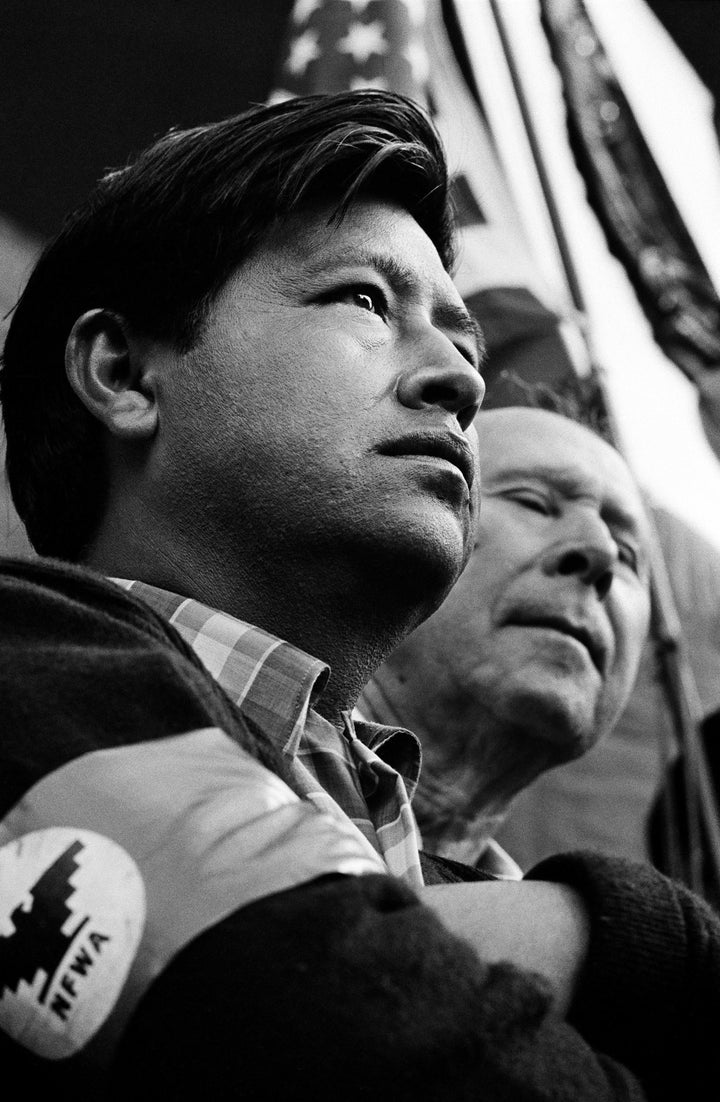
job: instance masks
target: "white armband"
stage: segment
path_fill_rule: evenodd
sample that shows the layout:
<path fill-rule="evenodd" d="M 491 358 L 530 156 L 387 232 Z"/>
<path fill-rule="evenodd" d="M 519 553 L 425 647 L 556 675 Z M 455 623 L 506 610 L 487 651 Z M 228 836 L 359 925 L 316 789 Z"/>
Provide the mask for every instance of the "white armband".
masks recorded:
<path fill-rule="evenodd" d="M 56 770 L 30 789 L 0 825 L 0 1028 L 36 1054 L 54 1061 L 81 1052 L 100 1064 L 108 1061 L 127 1021 L 145 990 L 177 952 L 202 932 L 242 906 L 330 873 L 353 875 L 388 872 L 385 865 L 358 829 L 298 798 L 287 785 L 215 727 L 172 737 L 89 753 Z"/>

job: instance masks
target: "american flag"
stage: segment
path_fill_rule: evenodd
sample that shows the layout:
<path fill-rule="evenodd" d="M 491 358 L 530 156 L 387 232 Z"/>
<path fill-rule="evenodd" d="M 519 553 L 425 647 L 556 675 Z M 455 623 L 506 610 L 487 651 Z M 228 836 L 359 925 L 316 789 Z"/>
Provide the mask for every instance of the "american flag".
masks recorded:
<path fill-rule="evenodd" d="M 429 62 L 424 40 L 426 0 L 296 0 L 290 18 L 287 36 L 281 55 L 281 61 L 274 99 L 314 93 L 376 88 L 401 92 L 422 103 L 427 103 L 427 86 Z"/>

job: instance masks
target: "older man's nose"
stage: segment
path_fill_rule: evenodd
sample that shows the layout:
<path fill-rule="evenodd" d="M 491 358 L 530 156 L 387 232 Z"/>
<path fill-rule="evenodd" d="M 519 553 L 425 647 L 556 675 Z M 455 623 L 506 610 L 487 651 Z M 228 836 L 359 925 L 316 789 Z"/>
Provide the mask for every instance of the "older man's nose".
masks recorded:
<path fill-rule="evenodd" d="M 397 395 L 402 404 L 410 408 L 419 409 L 439 407 L 454 413 L 463 432 L 469 427 L 478 411 L 485 393 L 485 384 L 477 369 L 444 337 L 445 348 L 435 346 L 433 354 L 417 367 L 409 368 L 400 375 L 397 385 Z"/>
<path fill-rule="evenodd" d="M 600 600 L 604 600 L 610 591 L 618 558 L 618 549 L 609 531 L 598 517 L 598 522 L 584 533 L 580 532 L 556 543 L 546 552 L 544 564 L 545 572 L 568 576 L 573 576 L 589 586 L 594 587 Z"/>

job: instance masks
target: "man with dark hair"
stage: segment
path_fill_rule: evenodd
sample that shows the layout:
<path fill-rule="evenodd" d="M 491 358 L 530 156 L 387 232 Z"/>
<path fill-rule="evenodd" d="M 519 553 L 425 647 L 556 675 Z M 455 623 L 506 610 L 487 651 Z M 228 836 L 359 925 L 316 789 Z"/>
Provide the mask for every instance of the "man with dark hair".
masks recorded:
<path fill-rule="evenodd" d="M 115 334 L 111 313 L 148 339 L 168 342 L 181 354 L 196 348 L 213 305 L 233 272 L 277 231 L 283 244 L 283 224 L 295 213 L 326 207 L 326 221 L 339 220 L 359 193 L 376 191 L 387 203 L 399 203 L 429 237 L 447 268 L 451 264 L 453 241 L 442 155 L 436 135 L 403 102 L 379 105 L 370 98 L 353 106 L 339 101 L 334 107 L 319 97 L 311 104 L 292 102 L 248 113 L 241 126 L 234 119 L 182 133 L 173 132 L 141 155 L 133 165 L 105 176 L 88 202 L 73 215 L 41 259 L 18 306 L 6 342 L 3 405 L 8 445 L 8 473 L 15 502 L 37 552 L 88 562 L 88 547 L 105 513 L 109 462 L 96 412 L 78 400 L 62 369 L 68 336 L 77 319 L 102 304 L 94 324 Z M 470 320 L 465 310 L 459 314 L 464 356 L 477 356 Z M 388 131 L 388 111 L 393 112 L 398 137 Z"/>
<path fill-rule="evenodd" d="M 1 386 L 13 498 L 41 560 L 6 563 L 0 576 L 3 848 L 0 852 L 0 1035 L 6 1075 L 18 1065 L 27 1085 L 97 1097 L 393 1099 L 670 1099 L 680 1080 L 700 1099 L 713 1072 L 720 927 L 701 901 L 652 871 L 571 855 L 535 872 L 526 884 L 473 883 L 474 871 L 420 856 L 409 801 L 419 770 L 418 745 L 408 731 L 352 722 L 351 709 L 362 686 L 386 652 L 436 608 L 460 573 L 470 552 L 475 503 L 475 416 L 482 394 L 479 336 L 449 276 L 452 250 L 445 161 L 432 125 L 409 100 L 378 92 L 300 99 L 166 138 L 102 183 L 44 252 L 16 309 L 6 344 Z"/>
<path fill-rule="evenodd" d="M 633 688 L 649 618 L 649 532 L 641 496 L 627 465 L 615 449 L 582 422 L 550 409 L 549 395 L 533 407 L 514 406 L 481 412 L 476 419 L 483 479 L 475 545 L 467 567 L 441 607 L 401 643 L 376 672 L 360 698 L 358 710 L 375 721 L 407 725 L 421 738 L 424 765 L 413 805 L 425 846 L 434 852 L 510 876 L 520 874 L 492 839 L 515 797 L 541 773 L 585 754 L 613 728 Z M 572 407 L 558 402 L 557 409 L 572 412 Z"/>

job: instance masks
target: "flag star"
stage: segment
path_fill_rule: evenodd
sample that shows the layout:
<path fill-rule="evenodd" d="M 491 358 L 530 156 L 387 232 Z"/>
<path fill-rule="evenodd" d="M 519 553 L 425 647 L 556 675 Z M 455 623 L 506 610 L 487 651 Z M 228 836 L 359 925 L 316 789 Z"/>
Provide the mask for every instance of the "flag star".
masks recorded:
<path fill-rule="evenodd" d="M 384 37 L 384 31 L 383 22 L 377 21 L 370 24 L 363 24 L 355 22 L 350 25 L 347 35 L 337 43 L 338 50 L 343 53 L 351 54 L 355 63 L 359 64 L 367 61 L 372 54 L 384 54 L 388 52 L 388 44 Z"/>
<path fill-rule="evenodd" d="M 374 78 L 366 78 L 359 76 L 355 76 L 350 79 L 349 84 L 350 91 L 358 91 L 366 89 L 373 89 L 388 90 L 388 84 L 387 79 L 381 76 Z"/>
<path fill-rule="evenodd" d="M 413 78 L 416 83 L 422 85 L 428 80 L 430 71 L 429 57 L 426 49 L 421 39 L 417 37 L 413 37 L 404 52 L 406 58 L 410 66 Z"/>
<path fill-rule="evenodd" d="M 292 20 L 296 25 L 300 25 L 308 21 L 314 13 L 322 8 L 324 0 L 296 0 L 292 12 Z"/>
<path fill-rule="evenodd" d="M 407 10 L 410 21 L 415 28 L 419 28 L 424 25 L 426 18 L 426 0 L 401 0 Z"/>
<path fill-rule="evenodd" d="M 289 53 L 286 63 L 286 69 L 294 76 L 300 76 L 304 74 L 309 64 L 320 56 L 319 37 L 317 32 L 308 30 L 291 42 Z"/>

